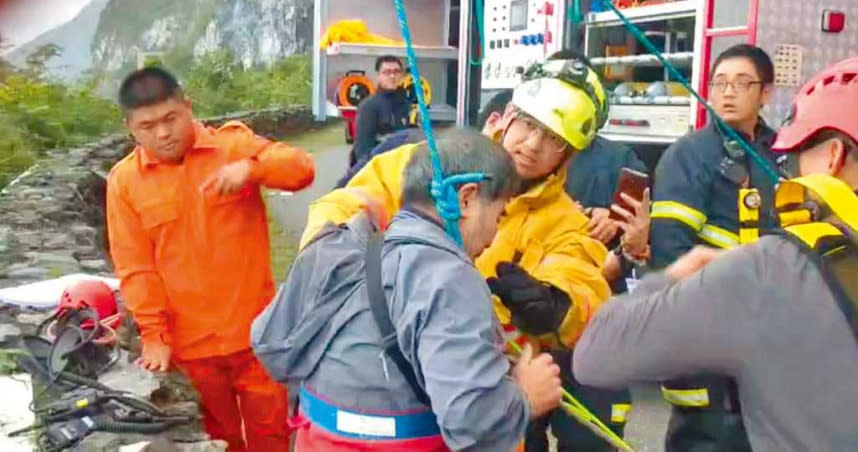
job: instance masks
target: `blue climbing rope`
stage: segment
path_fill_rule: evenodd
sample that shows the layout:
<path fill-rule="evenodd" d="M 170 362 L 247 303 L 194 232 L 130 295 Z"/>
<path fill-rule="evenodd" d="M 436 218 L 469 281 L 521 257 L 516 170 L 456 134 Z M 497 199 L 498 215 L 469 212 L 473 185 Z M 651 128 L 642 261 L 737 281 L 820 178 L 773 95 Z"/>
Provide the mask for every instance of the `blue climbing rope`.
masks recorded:
<path fill-rule="evenodd" d="M 426 136 L 433 168 L 433 175 L 430 192 L 435 202 L 437 212 L 444 222 L 446 231 L 459 245 L 463 245 L 461 234 L 458 225 L 458 221 L 461 217 L 458 201 L 458 187 L 467 183 L 477 183 L 486 180 L 487 176 L 482 173 L 474 173 L 458 174 L 445 178 L 435 140 L 427 106 L 424 98 L 423 83 L 420 75 L 404 5 L 402 0 L 394 0 L 402 36 L 405 42 L 408 65 L 412 76 L 420 114 L 422 127 Z"/>
<path fill-rule="evenodd" d="M 632 23 L 610 0 L 602 0 L 603 4 L 609 7 L 619 18 L 623 24 L 648 51 L 654 55 L 676 80 L 683 84 L 707 110 L 719 128 L 727 134 L 730 140 L 738 144 L 746 154 L 750 156 L 754 161 L 776 185 L 781 178 L 777 170 L 769 163 L 743 138 L 731 127 L 727 125 L 706 100 L 703 99 L 695 89 L 691 87 L 688 81 L 671 63 L 666 60 L 662 54 L 652 43 L 637 26 Z"/>

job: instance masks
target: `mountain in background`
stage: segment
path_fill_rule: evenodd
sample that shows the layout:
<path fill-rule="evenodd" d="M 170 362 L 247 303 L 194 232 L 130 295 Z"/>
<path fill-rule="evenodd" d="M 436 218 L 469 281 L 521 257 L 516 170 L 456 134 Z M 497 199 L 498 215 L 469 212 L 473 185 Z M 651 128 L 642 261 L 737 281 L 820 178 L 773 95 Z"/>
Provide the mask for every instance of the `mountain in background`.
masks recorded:
<path fill-rule="evenodd" d="M 101 13 L 111 0 L 93 0 L 82 9 L 75 18 L 40 35 L 36 38 L 18 47 L 3 57 L 16 66 L 23 66 L 27 56 L 43 45 L 55 44 L 61 47 L 61 55 L 48 61 L 47 66 L 51 73 L 67 81 L 72 81 L 92 66 L 92 59 L 91 47 L 99 24 Z"/>
<path fill-rule="evenodd" d="M 43 45 L 53 43 L 62 47 L 62 56 L 50 61 L 48 66 L 53 74 L 67 80 L 73 79 L 88 71 L 109 76 L 126 73 L 136 67 L 138 54 L 152 52 L 161 53 L 169 67 L 179 67 L 191 60 L 211 51 L 229 49 L 245 67 L 268 64 L 294 54 L 307 52 L 312 44 L 313 0 L 93 0 L 71 21 L 47 32 L 10 53 L 7 58 L 15 65 L 23 65 L 27 55 Z"/>

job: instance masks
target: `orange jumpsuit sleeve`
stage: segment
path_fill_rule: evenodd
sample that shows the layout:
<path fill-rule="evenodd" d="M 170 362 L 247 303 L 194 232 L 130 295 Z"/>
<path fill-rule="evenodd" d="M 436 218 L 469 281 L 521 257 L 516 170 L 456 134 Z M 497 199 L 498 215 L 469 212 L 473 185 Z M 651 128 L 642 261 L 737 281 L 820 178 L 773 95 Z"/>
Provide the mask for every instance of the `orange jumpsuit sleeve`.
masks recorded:
<path fill-rule="evenodd" d="M 139 327 L 142 341 L 148 343 L 159 341 L 169 344 L 170 338 L 167 329 L 168 299 L 164 283 L 156 270 L 154 259 L 154 245 L 150 240 L 137 213 L 122 194 L 122 187 L 115 174 L 111 174 L 107 187 L 107 225 L 111 255 L 117 276 L 120 280 L 120 291 L 125 305 L 132 314 Z"/>
<path fill-rule="evenodd" d="M 305 151 L 281 142 L 276 142 L 257 135 L 246 125 L 237 121 L 229 121 L 217 130 L 217 141 L 225 140 L 230 148 L 241 157 L 250 159 L 252 165 L 250 178 L 250 182 L 270 188 L 294 191 L 302 189 L 313 183 L 315 175 L 315 168 L 312 156 Z"/>

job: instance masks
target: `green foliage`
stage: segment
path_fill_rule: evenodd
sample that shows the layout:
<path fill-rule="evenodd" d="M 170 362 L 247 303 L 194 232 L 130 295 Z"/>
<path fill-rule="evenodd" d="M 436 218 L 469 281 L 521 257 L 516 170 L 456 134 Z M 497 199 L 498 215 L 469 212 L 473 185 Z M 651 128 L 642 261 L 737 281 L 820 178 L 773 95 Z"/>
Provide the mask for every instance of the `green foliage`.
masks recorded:
<path fill-rule="evenodd" d="M 0 349 L 0 375 L 10 375 L 18 371 L 18 366 L 15 357 L 18 355 L 24 355 L 24 351 L 13 349 Z"/>
<path fill-rule="evenodd" d="M 221 115 L 233 112 L 266 108 L 294 104 L 309 104 L 311 98 L 312 76 L 312 63 L 308 55 L 298 55 L 287 58 L 269 67 L 245 69 L 240 63 L 236 63 L 230 50 L 222 50 L 205 55 L 194 63 L 184 74 L 183 83 L 187 93 L 194 103 L 196 114 L 203 117 Z"/>
<path fill-rule="evenodd" d="M 62 49 L 49 43 L 34 51 L 27 59 L 27 67 L 17 70 L 0 57 L 0 188 L 33 163 L 48 149 L 72 147 L 90 142 L 108 133 L 122 129 L 121 114 L 114 101 L 103 97 L 96 90 L 105 86 L 96 73 L 90 73 L 83 81 L 71 86 L 51 80 L 45 68 L 48 61 L 61 53 Z M 220 116 L 228 113 L 310 102 L 312 64 L 309 55 L 293 56 L 268 67 L 244 68 L 229 51 L 218 51 L 195 60 L 188 55 L 168 54 L 162 60 L 154 59 L 148 64 L 160 64 L 176 74 L 195 106 L 195 113 L 200 117 Z M 223 0 L 207 0 L 209 8 Z M 104 74 L 111 84 L 117 81 L 110 79 L 111 75 Z M 178 57 L 182 62 L 174 67 Z M 3 43 L 0 36 L 0 49 Z M 206 16 L 208 12 L 197 15 Z"/>
<path fill-rule="evenodd" d="M 0 112 L 0 187 L 4 187 L 7 184 L 19 173 L 27 168 L 35 162 L 35 155 L 33 146 L 28 140 L 24 132 L 13 123 L 10 117 L 2 112 Z"/>
<path fill-rule="evenodd" d="M 39 47 L 27 56 L 26 59 L 27 73 L 34 78 L 41 78 L 46 72 L 46 65 L 49 60 L 55 57 L 60 56 L 63 49 L 55 44 L 50 43 Z"/>
<path fill-rule="evenodd" d="M 41 47 L 28 56 L 26 69 L 16 70 L 0 59 L 0 68 L 7 68 L 0 72 L 0 187 L 4 186 L 19 173 L 35 162 L 41 152 L 48 149 L 73 146 L 83 144 L 109 132 L 116 130 L 121 126 L 119 112 L 112 102 L 99 96 L 95 92 L 97 81 L 92 79 L 74 86 L 68 86 L 48 80 L 45 70 L 45 62 L 58 55 L 61 49 L 53 44 Z"/>
<path fill-rule="evenodd" d="M 84 85 L 72 87 L 20 75 L 8 77 L 0 86 L 0 110 L 12 118 L 12 122 L 24 131 L 31 144 L 37 149 L 46 149 L 72 146 L 86 143 L 93 138 L 117 129 L 120 124 L 119 111 L 111 101 L 101 98 L 93 91 L 93 87 Z"/>

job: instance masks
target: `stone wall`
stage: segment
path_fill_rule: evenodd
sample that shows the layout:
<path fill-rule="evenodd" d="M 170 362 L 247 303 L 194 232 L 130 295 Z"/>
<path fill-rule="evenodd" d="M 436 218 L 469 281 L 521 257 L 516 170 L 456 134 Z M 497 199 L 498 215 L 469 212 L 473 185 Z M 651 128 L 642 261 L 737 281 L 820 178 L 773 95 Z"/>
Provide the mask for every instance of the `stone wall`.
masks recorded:
<path fill-rule="evenodd" d="M 47 156 L 0 192 L 0 288 L 21 284 L 78 272 L 112 276 L 112 267 L 107 250 L 105 226 L 105 202 L 106 176 L 113 165 L 135 145 L 129 135 L 115 134 L 79 148 L 49 151 Z M 140 369 L 133 363 L 140 350 L 139 340 L 134 323 L 127 317 L 118 331 L 120 359 L 111 369 L 99 377 L 101 383 L 148 399 L 166 411 L 173 413 L 198 414 L 195 393 L 181 373 L 174 371 L 164 374 L 154 374 Z M 148 448 L 136 450 L 194 452 L 223 452 L 225 443 L 209 441 L 199 421 L 159 435 L 140 435 L 97 433 L 86 438 L 75 450 L 81 452 L 117 451 L 121 446 L 140 442 L 151 444 Z M 246 121 L 259 135 L 281 139 L 314 127 L 311 111 L 303 106 L 235 114 L 203 121 L 215 127 L 231 119 Z M 17 347 L 16 338 L 22 334 L 33 334 L 38 324 L 51 314 L 0 304 L 0 348 Z M 0 435 L 6 426 L 0 425 Z"/>
<path fill-rule="evenodd" d="M 134 143 L 128 135 L 116 134 L 79 148 L 50 151 L 47 157 L 23 174 L 0 193 L 0 288 L 77 272 L 112 275 L 112 268 L 107 252 L 104 214 L 105 180 L 110 168 L 132 148 Z M 308 107 L 298 106 L 242 113 L 206 120 L 207 125 L 218 126 L 231 119 L 241 120 L 249 124 L 258 134 L 272 138 L 281 138 L 314 127 L 311 111 Z"/>

